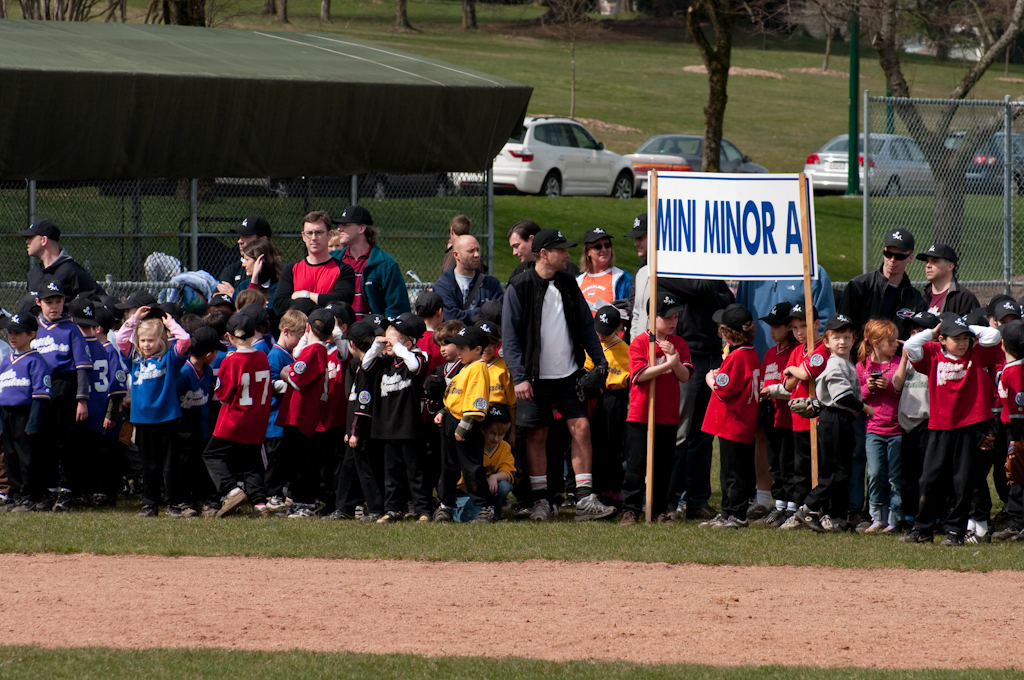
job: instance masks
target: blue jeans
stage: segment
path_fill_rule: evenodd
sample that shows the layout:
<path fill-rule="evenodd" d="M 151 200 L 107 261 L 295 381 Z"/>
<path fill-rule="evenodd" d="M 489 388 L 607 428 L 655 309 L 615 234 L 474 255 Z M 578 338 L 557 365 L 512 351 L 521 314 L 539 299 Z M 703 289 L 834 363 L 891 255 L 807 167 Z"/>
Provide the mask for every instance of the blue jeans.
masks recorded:
<path fill-rule="evenodd" d="M 481 509 L 475 505 L 468 494 L 459 492 L 456 497 L 455 507 L 452 509 L 454 522 L 469 522 L 477 518 Z M 506 498 L 512 490 L 511 484 L 506 481 L 499 481 L 497 485 L 497 491 L 494 496 L 495 504 L 494 508 L 496 515 L 500 518 L 501 509 L 504 505 Z"/>
<path fill-rule="evenodd" d="M 867 464 L 869 505 L 871 520 L 893 525 L 903 519 L 902 502 L 903 479 L 902 474 L 901 435 L 881 435 L 867 432 L 865 445 Z"/>

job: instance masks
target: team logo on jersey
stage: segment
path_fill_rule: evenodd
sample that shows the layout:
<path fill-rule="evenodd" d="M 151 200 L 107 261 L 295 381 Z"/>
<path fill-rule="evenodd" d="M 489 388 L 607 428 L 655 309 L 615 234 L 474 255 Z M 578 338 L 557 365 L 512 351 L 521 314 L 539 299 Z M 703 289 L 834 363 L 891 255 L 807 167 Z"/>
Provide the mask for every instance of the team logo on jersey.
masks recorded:
<path fill-rule="evenodd" d="M 477 398 L 473 404 L 475 409 L 482 410 L 487 409 L 487 400 L 483 398 Z"/>
<path fill-rule="evenodd" d="M 359 392 L 358 397 L 358 402 L 362 405 L 367 405 L 371 400 L 371 395 L 369 391 L 365 390 Z"/>
<path fill-rule="evenodd" d="M 124 370 L 118 369 L 115 373 L 115 380 L 122 383 L 126 381 L 126 375 Z"/>
<path fill-rule="evenodd" d="M 52 383 L 51 376 L 47 375 L 44 375 L 43 379 L 43 383 L 46 388 L 51 388 Z"/>
<path fill-rule="evenodd" d="M 215 383 L 215 388 L 214 386 L 215 391 L 220 389 L 221 385 L 221 381 L 220 381 L 219 377 L 218 377 Z"/>
<path fill-rule="evenodd" d="M 1019 406 L 1024 406 L 1024 392 L 1019 392 L 1015 395 L 1014 402 Z"/>
<path fill-rule="evenodd" d="M 302 361 L 297 361 L 294 366 L 294 372 L 299 375 L 303 374 L 306 370 L 307 366 L 306 362 Z"/>
<path fill-rule="evenodd" d="M 824 357 L 820 354 L 813 354 L 810 359 L 810 365 L 813 367 L 820 367 L 825 362 Z"/>
<path fill-rule="evenodd" d="M 905 319 L 910 318 L 915 316 L 914 312 L 907 308 L 901 308 L 896 312 L 896 316 L 901 319 Z"/>
<path fill-rule="evenodd" d="M 725 387 L 729 384 L 730 380 L 729 375 L 719 372 L 716 377 L 715 380 L 716 385 L 720 387 Z"/>

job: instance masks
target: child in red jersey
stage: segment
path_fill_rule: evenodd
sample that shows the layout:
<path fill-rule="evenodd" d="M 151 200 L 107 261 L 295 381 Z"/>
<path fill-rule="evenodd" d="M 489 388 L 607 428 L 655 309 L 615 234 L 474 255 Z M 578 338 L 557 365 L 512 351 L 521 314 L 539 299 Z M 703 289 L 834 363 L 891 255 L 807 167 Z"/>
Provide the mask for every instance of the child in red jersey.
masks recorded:
<path fill-rule="evenodd" d="M 312 518 L 316 516 L 316 497 L 319 490 L 319 459 L 313 438 L 323 410 L 327 407 L 329 396 L 328 350 L 325 343 L 332 338 L 335 321 L 333 314 L 325 309 L 315 309 L 307 317 L 306 334 L 307 344 L 300 352 L 294 364 L 282 370 L 281 377 L 289 387 L 283 395 L 277 423 L 284 428 L 285 448 L 292 460 L 291 496 L 294 502 L 287 512 L 288 518 Z"/>
<path fill-rule="evenodd" d="M 1008 432 L 1008 451 L 1014 451 L 1016 455 L 1024 455 L 1024 360 L 1024 323 L 1017 321 L 1000 325 L 999 330 L 1002 337 L 1006 363 L 999 380 L 999 396 L 1003 406 L 1001 419 Z M 1008 489 L 1008 497 L 1003 509 L 1007 516 L 1007 524 L 1005 528 L 992 534 L 992 541 L 1005 541 L 1010 540 L 1024 542 L 1024 484 L 1011 484 Z"/>
<path fill-rule="evenodd" d="M 235 512 L 247 499 L 253 504 L 253 517 L 270 517 L 270 512 L 266 506 L 266 488 L 264 482 L 264 468 L 261 449 L 264 442 L 272 404 L 272 385 L 269 362 L 266 354 L 253 348 L 255 324 L 251 317 L 238 312 L 229 319 L 227 328 L 234 351 L 225 358 L 218 373 L 215 391 L 221 406 L 213 434 L 203 454 L 204 462 L 222 498 L 216 517 L 223 517 Z M 240 489 L 235 483 L 241 477 L 244 487 Z"/>
<path fill-rule="evenodd" d="M 793 443 L 792 414 L 788 406 L 789 393 L 785 388 L 782 371 L 788 364 L 792 353 L 798 345 L 785 319 L 792 309 L 792 303 L 781 302 L 773 306 L 769 314 L 759 319 L 769 325 L 771 337 L 776 344 L 767 350 L 761 365 L 762 386 L 760 394 L 765 434 L 768 445 L 769 471 L 773 479 L 772 494 L 774 498 L 774 507 L 760 523 L 776 527 L 781 526 L 798 507 L 793 501 L 787 510 L 787 501 L 792 497 L 793 469 Z"/>
<path fill-rule="evenodd" d="M 729 350 L 720 368 L 709 372 L 705 378 L 712 393 L 701 430 L 719 438 L 720 460 L 720 481 L 722 492 L 722 511 L 714 518 L 698 525 L 702 527 L 739 529 L 747 526 L 747 507 L 756 487 L 756 478 L 754 464 L 754 439 L 759 407 L 760 375 L 760 363 L 753 342 L 755 328 L 753 316 L 743 305 L 732 304 L 713 313 L 712 320 L 719 324 L 718 333 L 728 344 Z"/>
<path fill-rule="evenodd" d="M 809 381 L 817 379 L 825 369 L 829 354 L 818 333 L 818 311 L 812 307 L 814 324 L 808 329 L 806 322 L 806 313 L 803 303 L 795 303 L 787 316 L 787 323 L 797 343 L 783 372 L 786 390 L 791 393 L 790 400 L 809 397 Z M 811 489 L 811 457 L 810 436 L 811 420 L 792 413 L 793 435 L 793 470 L 791 478 L 792 496 L 787 500 L 795 506 L 794 511 L 802 505 Z M 802 526 L 792 513 L 780 528 L 795 529 Z M 807 354 L 807 339 L 809 332 L 813 343 L 813 352 Z"/>
<path fill-rule="evenodd" d="M 624 512 L 620 524 L 625 525 L 637 524 L 644 500 L 645 490 L 648 427 L 654 427 L 652 520 L 661 523 L 673 523 L 670 515 L 666 512 L 669 478 L 675 447 L 675 440 L 679 419 L 679 383 L 687 382 L 693 369 L 687 342 L 674 334 L 679 312 L 685 307 L 668 295 L 663 295 L 658 307 L 653 338 L 655 342 L 655 364 L 649 364 L 649 349 L 652 337 L 651 330 L 633 339 L 629 347 L 630 401 L 627 419 L 627 461 L 622 490 Z M 656 390 L 654 422 L 649 422 L 648 394 L 652 388 Z"/>
<path fill-rule="evenodd" d="M 904 350 L 916 370 L 928 376 L 930 409 L 929 427 L 932 431 L 923 463 L 920 485 L 921 502 L 913 530 L 899 540 L 909 543 L 933 543 L 934 522 L 942 513 L 946 514 L 943 529 L 947 535 L 942 545 L 950 547 L 963 545 L 971 502 L 971 492 L 980 476 L 984 459 L 978 450 L 988 432 L 992 398 L 991 379 L 986 369 L 1004 359 L 999 331 L 988 326 L 968 325 L 963 317 L 946 319 L 933 330 L 920 332 L 906 341 Z"/>

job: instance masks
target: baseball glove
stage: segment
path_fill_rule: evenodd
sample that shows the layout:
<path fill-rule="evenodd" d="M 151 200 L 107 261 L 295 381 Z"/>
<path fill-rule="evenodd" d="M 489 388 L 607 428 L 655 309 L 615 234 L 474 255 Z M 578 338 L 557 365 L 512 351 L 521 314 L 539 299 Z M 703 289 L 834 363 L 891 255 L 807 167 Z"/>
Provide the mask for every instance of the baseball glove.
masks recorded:
<path fill-rule="evenodd" d="M 817 417 L 824 407 L 821 401 L 815 398 L 802 397 L 789 400 L 789 405 L 792 412 L 802 417 L 809 419 Z"/>
<path fill-rule="evenodd" d="M 586 401 L 597 398 L 602 394 L 606 384 L 608 370 L 606 366 L 595 366 L 595 367 L 579 376 L 576 383 L 576 393 L 580 401 Z"/>
<path fill-rule="evenodd" d="M 1008 483 L 1013 484 L 1024 485 L 1024 441 L 1011 442 L 1007 455 L 1005 465 L 1005 469 Z"/>

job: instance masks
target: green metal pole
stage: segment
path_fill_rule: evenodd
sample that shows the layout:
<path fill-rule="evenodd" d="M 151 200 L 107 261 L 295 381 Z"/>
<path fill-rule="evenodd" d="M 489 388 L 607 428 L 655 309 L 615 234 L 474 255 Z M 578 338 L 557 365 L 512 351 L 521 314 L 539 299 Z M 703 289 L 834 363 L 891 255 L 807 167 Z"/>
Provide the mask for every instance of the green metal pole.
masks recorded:
<path fill-rule="evenodd" d="M 848 182 L 846 195 L 855 196 L 860 194 L 858 129 L 859 119 L 858 113 L 859 77 L 859 8 L 855 3 L 851 8 L 849 24 L 849 40 L 850 44 L 849 53 L 850 61 L 848 129 L 849 140 L 848 165 Z"/>

